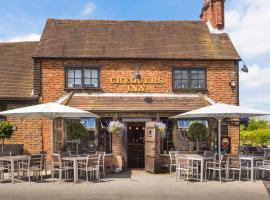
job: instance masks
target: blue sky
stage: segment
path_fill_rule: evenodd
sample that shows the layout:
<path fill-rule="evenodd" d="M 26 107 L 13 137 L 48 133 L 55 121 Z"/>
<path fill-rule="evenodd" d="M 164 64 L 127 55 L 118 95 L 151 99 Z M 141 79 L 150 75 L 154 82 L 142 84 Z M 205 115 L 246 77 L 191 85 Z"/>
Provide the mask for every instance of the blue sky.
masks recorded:
<path fill-rule="evenodd" d="M 0 41 L 13 41 L 38 40 L 42 31 L 47 18 L 52 18 L 93 19 L 141 20 L 199 20 L 199 16 L 203 0 L 75 0 L 0 0 Z M 250 73 L 246 74 L 240 72 L 240 99 L 241 105 L 264 109 L 270 111 L 270 38 L 270 26 L 268 26 L 270 17 L 270 0 L 226 0 L 226 27 L 225 31 L 229 33 L 233 42 L 242 58 L 245 60 L 250 69 Z"/>

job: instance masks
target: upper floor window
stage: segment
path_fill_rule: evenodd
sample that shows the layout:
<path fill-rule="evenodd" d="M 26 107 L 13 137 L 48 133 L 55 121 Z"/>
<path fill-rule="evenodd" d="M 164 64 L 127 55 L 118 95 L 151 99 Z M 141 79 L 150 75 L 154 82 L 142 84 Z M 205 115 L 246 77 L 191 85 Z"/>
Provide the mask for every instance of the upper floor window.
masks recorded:
<path fill-rule="evenodd" d="M 185 69 L 175 68 L 173 71 L 173 85 L 174 89 L 206 89 L 206 70 L 204 69 Z"/>
<path fill-rule="evenodd" d="M 98 88 L 99 86 L 99 69 L 95 68 L 83 67 L 85 68 L 67 68 L 66 79 L 66 84 L 68 88 Z"/>

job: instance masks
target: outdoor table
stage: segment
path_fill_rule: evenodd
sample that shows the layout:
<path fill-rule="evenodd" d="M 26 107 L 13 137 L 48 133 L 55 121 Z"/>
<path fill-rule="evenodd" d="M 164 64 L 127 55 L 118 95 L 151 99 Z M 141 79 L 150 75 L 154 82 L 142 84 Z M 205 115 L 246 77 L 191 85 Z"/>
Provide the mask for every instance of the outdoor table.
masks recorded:
<path fill-rule="evenodd" d="M 2 161 L 6 161 L 11 163 L 11 179 L 13 184 L 14 182 L 14 174 L 15 172 L 14 167 L 15 169 L 14 165 L 15 161 L 19 161 L 28 160 L 29 158 L 29 156 L 25 155 L 18 155 L 16 156 L 8 156 L 0 157 L 1 162 Z"/>
<path fill-rule="evenodd" d="M 85 156 L 79 156 L 75 157 L 69 156 L 71 157 L 63 157 L 62 160 L 65 161 L 69 161 L 73 162 L 74 178 L 74 182 L 75 184 L 78 180 L 78 161 L 83 161 L 87 160 L 87 157 Z"/>
<path fill-rule="evenodd" d="M 251 181 L 254 181 L 254 162 L 256 161 L 263 160 L 264 158 L 263 156 L 259 156 L 245 155 L 240 155 L 240 160 L 249 161 L 251 162 Z"/>
<path fill-rule="evenodd" d="M 196 154 L 185 154 L 188 160 L 193 161 L 199 161 L 201 164 L 201 168 L 200 181 L 203 182 L 203 178 L 204 166 L 205 161 L 209 160 L 213 160 L 214 158 L 214 156 L 203 156 Z"/>

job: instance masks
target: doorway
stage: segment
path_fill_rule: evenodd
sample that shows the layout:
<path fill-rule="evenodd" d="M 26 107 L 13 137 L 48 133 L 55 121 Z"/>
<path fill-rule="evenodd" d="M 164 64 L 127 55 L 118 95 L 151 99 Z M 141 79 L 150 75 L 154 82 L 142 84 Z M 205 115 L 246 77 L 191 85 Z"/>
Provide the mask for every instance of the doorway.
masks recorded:
<path fill-rule="evenodd" d="M 145 122 L 128 122 L 127 125 L 127 163 L 128 168 L 144 168 L 145 164 L 145 149 L 144 142 L 145 126 Z"/>

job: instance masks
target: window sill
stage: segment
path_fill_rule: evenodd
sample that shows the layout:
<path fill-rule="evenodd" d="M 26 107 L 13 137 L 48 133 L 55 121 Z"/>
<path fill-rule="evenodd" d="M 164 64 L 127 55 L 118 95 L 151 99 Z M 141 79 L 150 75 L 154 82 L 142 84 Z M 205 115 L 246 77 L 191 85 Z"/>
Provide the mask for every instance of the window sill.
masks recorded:
<path fill-rule="evenodd" d="M 101 88 L 64 88 L 65 91 L 100 91 L 103 89 Z"/>
<path fill-rule="evenodd" d="M 208 89 L 206 88 L 204 89 L 173 89 L 173 92 L 188 92 L 192 93 L 199 92 L 208 92 Z"/>

